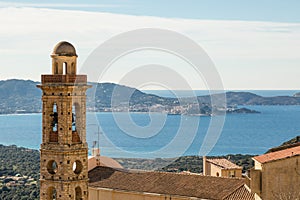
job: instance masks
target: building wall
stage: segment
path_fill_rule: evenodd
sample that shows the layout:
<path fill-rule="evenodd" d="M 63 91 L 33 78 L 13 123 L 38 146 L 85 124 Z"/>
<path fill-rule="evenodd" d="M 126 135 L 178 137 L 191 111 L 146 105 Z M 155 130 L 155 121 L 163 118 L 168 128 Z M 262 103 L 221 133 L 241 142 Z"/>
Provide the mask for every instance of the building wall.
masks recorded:
<path fill-rule="evenodd" d="M 188 197 L 184 197 L 168 195 L 155 194 L 151 193 L 136 192 L 132 192 L 117 190 L 101 188 L 97 188 L 89 187 L 89 200 L 163 200 L 167 199 L 176 200 L 184 200 L 197 199 L 199 198 Z"/>
<path fill-rule="evenodd" d="M 223 169 L 222 172 L 222 177 L 237 177 L 241 178 L 242 176 L 242 169 Z M 234 176 L 231 175 L 234 174 Z"/>
<path fill-rule="evenodd" d="M 262 164 L 257 161 L 254 161 L 254 168 L 257 170 L 262 170 Z"/>
<path fill-rule="evenodd" d="M 218 166 L 212 163 L 208 162 L 205 156 L 203 158 L 203 175 L 210 176 L 227 177 L 232 177 L 231 175 L 232 173 L 236 175 L 233 177 L 237 177 L 241 178 L 242 176 L 242 169 L 225 169 Z"/>
<path fill-rule="evenodd" d="M 261 196 L 262 185 L 261 184 L 261 170 L 257 170 L 254 168 L 253 167 L 250 171 L 250 177 L 251 175 L 250 182 L 250 187 L 252 192 L 257 194 L 257 195 Z"/>
<path fill-rule="evenodd" d="M 261 178 L 261 196 L 263 200 L 276 199 L 294 199 L 299 198 L 300 194 L 300 156 L 295 156 L 293 157 L 266 163 L 262 165 Z M 251 176 L 251 181 L 259 182 L 256 178 Z M 288 198 L 286 198 L 287 195 L 291 196 Z"/>
<path fill-rule="evenodd" d="M 223 169 L 211 163 L 207 162 L 206 163 L 205 168 L 206 166 L 205 174 L 203 175 L 211 176 L 228 177 L 232 177 L 231 175 L 233 172 L 234 176 L 234 177 L 238 177 L 241 178 L 242 176 L 242 169 Z"/>
<path fill-rule="evenodd" d="M 203 175 L 214 176 L 219 176 L 219 178 L 222 174 L 222 169 L 208 162 L 206 162 L 206 174 Z"/>

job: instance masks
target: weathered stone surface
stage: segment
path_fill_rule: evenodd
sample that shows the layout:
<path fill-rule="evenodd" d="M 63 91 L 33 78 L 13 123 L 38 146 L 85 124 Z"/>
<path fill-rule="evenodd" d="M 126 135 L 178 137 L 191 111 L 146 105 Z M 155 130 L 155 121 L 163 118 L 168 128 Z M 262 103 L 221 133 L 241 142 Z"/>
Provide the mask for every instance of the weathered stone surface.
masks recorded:
<path fill-rule="evenodd" d="M 58 200 L 74 199 L 75 200 L 88 200 L 88 146 L 86 142 L 86 90 L 90 87 L 87 83 L 87 79 L 86 75 L 76 75 L 76 62 L 77 58 L 76 51 L 71 49 L 72 46 L 64 44 L 67 48 L 55 47 L 56 54 L 51 55 L 52 59 L 52 75 L 42 75 L 42 84 L 37 86 L 43 91 L 42 100 L 43 104 L 42 131 L 42 142 L 40 150 L 40 199 L 43 200 L 53 199 L 53 195 Z M 63 52 L 65 48 L 68 52 Z"/>

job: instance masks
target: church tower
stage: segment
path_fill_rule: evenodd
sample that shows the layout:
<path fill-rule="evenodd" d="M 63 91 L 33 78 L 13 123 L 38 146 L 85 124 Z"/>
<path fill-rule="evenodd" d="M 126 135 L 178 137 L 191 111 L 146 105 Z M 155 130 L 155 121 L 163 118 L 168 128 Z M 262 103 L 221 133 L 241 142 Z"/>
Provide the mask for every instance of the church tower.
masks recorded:
<path fill-rule="evenodd" d="M 40 147 L 40 199 L 43 200 L 88 200 L 88 146 L 86 142 L 86 90 L 91 87 L 87 83 L 87 75 L 76 75 L 76 69 L 77 55 L 74 46 L 67 42 L 61 42 L 56 45 L 52 54 L 52 75 L 41 75 L 41 84 L 37 86 L 42 90 L 42 143 Z"/>

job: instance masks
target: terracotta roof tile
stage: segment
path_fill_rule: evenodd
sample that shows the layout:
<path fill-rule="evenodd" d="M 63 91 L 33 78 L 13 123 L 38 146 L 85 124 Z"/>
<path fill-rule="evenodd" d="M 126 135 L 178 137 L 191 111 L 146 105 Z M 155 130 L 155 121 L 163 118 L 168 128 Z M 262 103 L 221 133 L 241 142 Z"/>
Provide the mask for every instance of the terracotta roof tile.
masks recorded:
<path fill-rule="evenodd" d="M 220 167 L 224 169 L 241 169 L 243 168 L 239 166 L 224 158 L 217 158 L 213 159 L 207 159 L 207 162 L 209 162 Z"/>
<path fill-rule="evenodd" d="M 140 171 L 134 171 L 122 169 L 114 169 L 107 167 L 97 167 L 89 172 L 89 177 L 90 181 L 89 186 L 99 188 L 106 188 L 119 190 L 141 192 L 163 194 L 202 198 L 207 199 L 222 200 L 237 191 L 242 187 L 244 187 L 245 182 L 243 179 L 233 178 L 225 178 L 208 176 L 194 175 L 190 175 L 175 173 Z"/>
<path fill-rule="evenodd" d="M 117 161 L 109 157 L 104 156 L 100 156 L 100 166 L 104 166 L 114 168 L 123 168 Z M 97 162 L 96 157 L 91 156 L 91 157 L 88 158 L 88 171 L 90 171 L 91 170 L 97 166 Z"/>
<path fill-rule="evenodd" d="M 300 155 L 300 146 L 296 146 L 296 147 L 286 149 L 269 153 L 264 154 L 259 156 L 254 157 L 255 160 L 261 163 L 265 163 L 277 160 L 286 158 L 295 156 Z"/>
<path fill-rule="evenodd" d="M 254 200 L 255 198 L 255 197 L 254 193 L 251 193 L 249 188 L 247 186 L 243 186 L 241 187 L 224 199 L 225 200 Z"/>

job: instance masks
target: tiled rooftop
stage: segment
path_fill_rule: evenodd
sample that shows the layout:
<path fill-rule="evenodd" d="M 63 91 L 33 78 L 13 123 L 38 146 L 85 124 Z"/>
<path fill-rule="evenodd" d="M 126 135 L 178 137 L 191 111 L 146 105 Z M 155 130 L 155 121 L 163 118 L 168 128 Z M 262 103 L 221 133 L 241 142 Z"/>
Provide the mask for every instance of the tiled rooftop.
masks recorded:
<path fill-rule="evenodd" d="M 300 155 L 300 146 L 295 146 L 297 147 L 294 147 L 282 150 L 269 153 L 264 154 L 259 156 L 254 157 L 253 159 L 261 163 L 265 163 L 273 161 L 287 158 Z"/>
<path fill-rule="evenodd" d="M 246 186 L 242 187 L 241 187 L 233 193 L 226 197 L 224 200 L 254 200 L 255 198 L 254 193 L 251 193 L 249 188 Z"/>
<path fill-rule="evenodd" d="M 120 169 L 114 169 L 107 167 L 97 167 L 89 172 L 89 178 L 90 180 L 89 187 L 101 188 L 105 188 L 126 191 L 140 192 L 162 194 L 209 199 L 220 200 L 231 199 L 235 196 L 241 197 L 235 199 L 253 200 L 252 196 L 249 191 L 243 190 L 245 182 L 243 179 L 233 178 L 226 178 L 196 175 L 190 175 L 175 173 L 158 172 L 150 171 L 152 172 L 135 171 Z"/>
<path fill-rule="evenodd" d="M 243 168 L 239 166 L 224 158 L 217 158 L 213 159 L 207 159 L 207 162 L 209 162 L 220 167 L 224 169 L 241 169 Z"/>

